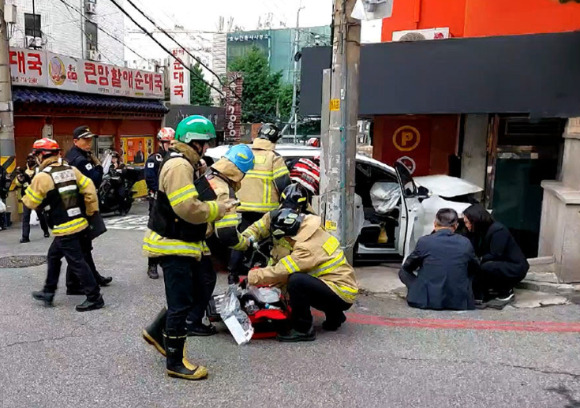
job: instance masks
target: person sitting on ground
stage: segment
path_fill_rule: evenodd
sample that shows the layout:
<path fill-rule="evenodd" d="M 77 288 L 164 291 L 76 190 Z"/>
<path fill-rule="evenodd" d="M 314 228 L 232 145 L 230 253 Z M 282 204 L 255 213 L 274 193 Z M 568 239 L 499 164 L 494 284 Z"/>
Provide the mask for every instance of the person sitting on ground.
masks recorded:
<path fill-rule="evenodd" d="M 289 255 L 281 259 L 276 265 L 250 270 L 247 281 L 251 285 L 286 285 L 290 300 L 292 330 L 288 333 L 278 334 L 278 340 L 284 342 L 312 341 L 316 338 L 313 326 L 313 318 L 309 308 L 313 307 L 324 312 L 327 316 L 322 329 L 336 331 L 347 320 L 344 312 L 352 306 L 358 293 L 358 289 L 353 268 L 348 263 L 337 239 L 322 228 L 320 216 L 302 214 L 294 209 L 282 208 L 273 213 L 270 228 L 272 236 L 276 239 L 285 239 L 291 248 Z"/>
<path fill-rule="evenodd" d="M 464 221 L 469 232 L 476 254 L 481 260 L 481 268 L 474 278 L 474 291 L 477 307 L 482 309 L 488 307 L 501 310 L 508 304 L 514 302 L 515 298 L 513 289 L 515 285 L 524 279 L 529 269 L 529 265 L 524 254 L 507 228 L 495 220 L 481 204 L 475 204 L 464 210 Z"/>
<path fill-rule="evenodd" d="M 456 211 L 449 208 L 438 210 L 434 224 L 434 232 L 430 235 L 422 237 L 418 240 L 415 250 L 408 256 L 399 273 L 400 280 L 408 287 L 407 301 L 410 307 L 440 310 L 448 309 L 455 310 L 471 310 L 475 308 L 472 286 L 473 274 L 477 271 L 479 262 L 475 256 L 474 250 L 469 240 L 465 237 L 454 233 L 458 225 L 458 215 Z"/>

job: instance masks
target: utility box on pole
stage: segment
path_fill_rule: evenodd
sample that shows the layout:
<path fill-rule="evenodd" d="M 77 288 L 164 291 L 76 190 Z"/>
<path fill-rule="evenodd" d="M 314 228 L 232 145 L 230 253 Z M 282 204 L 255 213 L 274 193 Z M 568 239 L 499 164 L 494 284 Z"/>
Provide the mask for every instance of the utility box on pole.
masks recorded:
<path fill-rule="evenodd" d="M 354 223 L 354 211 L 357 121 L 358 117 L 358 100 L 360 49 L 360 38 L 361 22 L 350 17 L 357 0 L 334 0 L 334 27 L 330 99 L 328 103 L 329 119 L 328 132 L 322 132 L 321 178 L 321 212 L 326 230 L 336 236 L 340 241 L 348 260 L 352 262 L 353 250 L 357 236 Z M 327 100 L 323 94 L 323 101 Z"/>

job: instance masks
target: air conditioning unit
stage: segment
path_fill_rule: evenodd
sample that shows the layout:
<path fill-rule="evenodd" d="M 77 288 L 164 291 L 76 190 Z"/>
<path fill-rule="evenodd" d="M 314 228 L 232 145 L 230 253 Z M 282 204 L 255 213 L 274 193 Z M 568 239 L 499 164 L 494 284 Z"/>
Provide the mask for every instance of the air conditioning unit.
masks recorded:
<path fill-rule="evenodd" d="M 95 14 L 96 12 L 96 3 L 87 2 L 85 5 L 85 10 L 87 14 Z"/>
<path fill-rule="evenodd" d="M 430 40 L 445 39 L 450 38 L 450 32 L 449 27 L 444 27 L 442 28 L 425 29 L 417 30 L 409 30 L 397 31 L 393 32 L 392 37 L 392 42 L 403 41 L 411 41 Z"/>
<path fill-rule="evenodd" d="M 25 44 L 26 48 L 41 48 L 42 46 L 42 38 L 40 37 L 29 36 L 25 36 Z"/>
<path fill-rule="evenodd" d="M 15 5 L 6 5 L 5 9 L 5 13 L 4 15 L 6 24 L 7 23 L 16 23 L 17 13 L 17 6 Z"/>
<path fill-rule="evenodd" d="M 101 54 L 96 50 L 90 50 L 88 51 L 89 55 L 89 60 L 96 61 L 100 61 L 101 59 Z"/>

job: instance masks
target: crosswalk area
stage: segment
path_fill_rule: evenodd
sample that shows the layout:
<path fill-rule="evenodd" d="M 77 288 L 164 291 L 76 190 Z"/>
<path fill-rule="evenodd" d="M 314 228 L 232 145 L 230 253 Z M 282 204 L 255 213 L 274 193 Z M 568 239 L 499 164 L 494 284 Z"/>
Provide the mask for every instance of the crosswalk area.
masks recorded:
<path fill-rule="evenodd" d="M 109 218 L 104 220 L 108 230 L 139 230 L 143 231 L 146 230 L 149 217 L 146 215 L 127 215 L 127 216 Z"/>

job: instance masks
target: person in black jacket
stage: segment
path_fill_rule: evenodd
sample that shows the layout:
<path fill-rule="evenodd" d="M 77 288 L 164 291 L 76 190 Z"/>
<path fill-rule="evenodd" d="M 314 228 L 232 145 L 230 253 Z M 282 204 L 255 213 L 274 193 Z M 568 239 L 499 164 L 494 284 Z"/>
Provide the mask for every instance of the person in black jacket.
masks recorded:
<path fill-rule="evenodd" d="M 149 209 L 149 214 L 151 214 L 155 198 L 159 183 L 159 173 L 160 167 L 169 149 L 170 143 L 175 137 L 175 131 L 170 127 L 165 127 L 160 129 L 157 135 L 158 145 L 158 152 L 149 156 L 145 164 L 145 168 L 144 172 L 146 183 L 148 189 Z M 159 275 L 157 266 L 159 262 L 157 258 L 153 258 L 149 257 L 147 273 L 150 279 L 158 279 Z"/>
<path fill-rule="evenodd" d="M 92 153 L 93 139 L 99 136 L 93 134 L 87 126 L 79 126 L 73 132 L 73 137 L 74 147 L 69 150 L 66 155 L 65 158 L 69 165 L 76 167 L 84 175 L 93 181 L 97 190 L 97 192 L 103 180 L 103 168 L 98 158 Z"/>
<path fill-rule="evenodd" d="M 529 269 L 529 265 L 525 256 L 509 231 L 505 226 L 495 220 L 481 204 L 475 204 L 464 210 L 464 220 L 467 228 L 470 232 L 470 236 L 477 255 L 481 260 L 481 268 L 474 278 L 474 290 L 478 308 L 490 307 L 501 310 L 508 304 L 514 301 L 515 297 L 513 289 L 515 285 L 524 279 Z"/>
<path fill-rule="evenodd" d="M 475 308 L 472 286 L 472 279 L 479 266 L 474 250 L 469 240 L 463 236 L 454 233 L 458 225 L 458 215 L 455 210 L 447 208 L 438 211 L 434 225 L 435 229 L 433 234 L 419 238 L 415 249 L 407 258 L 399 272 L 400 279 L 408 288 L 407 302 L 411 307 L 440 310 L 446 309 L 457 310 L 471 310 Z"/>
<path fill-rule="evenodd" d="M 75 146 L 68 151 L 65 158 L 69 165 L 76 167 L 85 176 L 92 180 L 98 192 L 100 186 L 103 178 L 103 168 L 99 160 L 92 152 L 93 140 L 97 135 L 91 132 L 88 126 L 80 126 L 73 130 L 73 142 Z M 92 255 L 92 242 L 87 229 L 81 240 L 81 246 L 85 260 L 89 266 L 97 282 L 101 286 L 108 286 L 112 281 L 112 277 L 103 277 L 97 270 Z M 72 295 L 81 294 L 80 282 L 67 266 L 66 282 L 67 284 L 67 294 Z"/>

